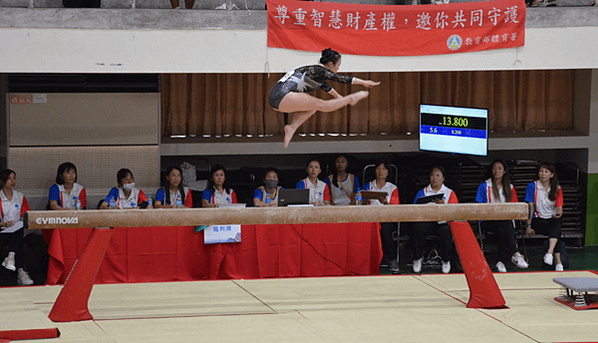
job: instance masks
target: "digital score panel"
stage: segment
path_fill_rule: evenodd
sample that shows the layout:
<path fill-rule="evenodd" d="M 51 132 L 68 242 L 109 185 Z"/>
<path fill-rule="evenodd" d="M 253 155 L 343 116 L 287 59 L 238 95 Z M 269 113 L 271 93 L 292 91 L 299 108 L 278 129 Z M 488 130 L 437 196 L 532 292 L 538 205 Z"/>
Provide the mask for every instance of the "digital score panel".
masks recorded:
<path fill-rule="evenodd" d="M 486 109 L 429 105 L 422 105 L 420 107 L 420 150 L 476 155 L 483 156 L 487 155 L 488 127 L 488 110 Z"/>

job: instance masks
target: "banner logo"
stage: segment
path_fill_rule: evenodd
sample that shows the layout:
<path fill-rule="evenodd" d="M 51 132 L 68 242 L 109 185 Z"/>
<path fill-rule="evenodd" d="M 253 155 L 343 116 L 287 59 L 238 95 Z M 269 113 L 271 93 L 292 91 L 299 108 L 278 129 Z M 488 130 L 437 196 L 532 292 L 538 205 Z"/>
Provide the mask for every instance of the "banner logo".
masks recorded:
<path fill-rule="evenodd" d="M 455 51 L 459 49 L 462 45 L 462 38 L 458 35 L 452 35 L 448 38 L 447 43 L 447 47 L 451 50 Z"/>

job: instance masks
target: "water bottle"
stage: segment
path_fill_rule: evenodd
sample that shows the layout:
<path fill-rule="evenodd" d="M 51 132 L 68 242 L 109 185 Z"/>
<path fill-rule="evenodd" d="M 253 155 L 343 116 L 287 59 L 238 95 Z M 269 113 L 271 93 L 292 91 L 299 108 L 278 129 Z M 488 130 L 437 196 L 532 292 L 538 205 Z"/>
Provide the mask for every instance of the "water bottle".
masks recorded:
<path fill-rule="evenodd" d="M 74 209 L 76 210 L 80 210 L 81 208 L 81 202 L 79 198 L 79 197 L 74 196 L 76 197 L 73 197 L 74 203 Z"/>
<path fill-rule="evenodd" d="M 182 199 L 180 194 L 177 194 L 176 199 L 176 204 L 177 208 L 182 208 L 183 206 Z"/>
<path fill-rule="evenodd" d="M 150 195 L 147 196 L 147 201 L 148 207 L 153 206 L 153 203 L 152 196 Z"/>
<path fill-rule="evenodd" d="M 111 198 L 110 201 L 110 208 L 116 208 L 117 206 L 116 200 L 115 198 Z"/>
<path fill-rule="evenodd" d="M 362 205 L 362 200 L 363 200 L 361 192 L 361 189 L 358 189 L 356 196 L 356 205 Z"/>
<path fill-rule="evenodd" d="M 270 194 L 267 193 L 265 199 L 265 201 L 266 205 L 270 205 L 271 201 Z"/>

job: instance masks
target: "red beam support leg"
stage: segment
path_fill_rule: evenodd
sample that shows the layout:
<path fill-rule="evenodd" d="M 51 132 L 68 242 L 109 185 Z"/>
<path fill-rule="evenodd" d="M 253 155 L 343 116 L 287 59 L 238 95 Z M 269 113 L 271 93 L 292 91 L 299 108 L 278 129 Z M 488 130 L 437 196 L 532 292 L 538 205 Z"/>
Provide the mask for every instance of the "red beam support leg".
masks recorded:
<path fill-rule="evenodd" d="M 49 315 L 49 319 L 55 322 L 68 322 L 94 319 L 88 310 L 88 301 L 98 272 L 105 254 L 113 232 L 113 228 L 94 228 L 91 233 L 85 246 L 80 256 L 74 265 Z"/>
<path fill-rule="evenodd" d="M 449 222 L 457 250 L 470 291 L 470 298 L 467 304 L 467 308 L 483 308 L 488 309 L 505 308 L 506 301 L 505 301 L 487 262 L 468 222 Z"/>

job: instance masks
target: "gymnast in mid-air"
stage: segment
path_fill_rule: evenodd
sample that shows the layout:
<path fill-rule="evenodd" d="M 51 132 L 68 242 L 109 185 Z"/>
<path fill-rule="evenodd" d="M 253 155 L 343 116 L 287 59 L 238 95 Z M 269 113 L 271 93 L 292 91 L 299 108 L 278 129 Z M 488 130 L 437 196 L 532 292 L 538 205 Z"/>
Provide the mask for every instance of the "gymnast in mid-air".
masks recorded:
<path fill-rule="evenodd" d="M 348 105 L 354 105 L 369 95 L 369 91 L 359 91 L 343 97 L 325 81 L 329 80 L 342 83 L 360 85 L 371 88 L 381 83 L 349 76 L 337 74 L 341 63 L 341 54 L 329 48 L 322 51 L 319 65 L 304 66 L 290 71 L 281 78 L 271 90 L 269 94 L 269 103 L 276 111 L 293 114 L 292 122 L 284 127 L 284 145 L 286 149 L 296 130 L 317 111 L 326 112 L 331 112 Z M 306 94 L 320 88 L 331 95 L 336 99 L 325 100 Z"/>

